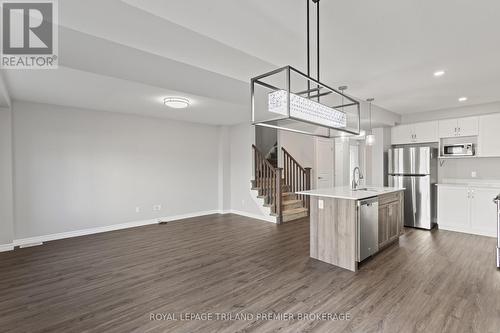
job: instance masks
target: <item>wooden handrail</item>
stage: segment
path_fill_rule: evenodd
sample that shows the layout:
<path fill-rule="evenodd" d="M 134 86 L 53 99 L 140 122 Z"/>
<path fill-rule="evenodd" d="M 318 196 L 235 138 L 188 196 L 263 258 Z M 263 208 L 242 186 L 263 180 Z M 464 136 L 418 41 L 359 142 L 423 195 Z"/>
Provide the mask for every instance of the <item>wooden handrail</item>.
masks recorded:
<path fill-rule="evenodd" d="M 290 190 L 290 191 L 294 193 L 300 191 L 311 190 L 311 168 L 307 167 L 302 167 L 296 159 L 282 146 L 283 158 L 283 163 L 284 175 L 285 183 Z M 306 207 L 310 212 L 310 197 L 303 195 L 298 195 L 298 199 L 302 201 L 304 207 Z"/>
<path fill-rule="evenodd" d="M 284 156 L 288 156 L 297 166 L 299 168 L 305 171 L 305 168 L 301 166 L 299 162 L 283 147 L 281 147 L 282 150 L 284 154 Z"/>
<path fill-rule="evenodd" d="M 258 153 L 262 159 L 264 163 L 268 166 L 269 166 L 274 172 L 276 168 L 267 160 L 262 152 L 254 145 L 252 145 L 252 147 L 256 153 Z"/>
<path fill-rule="evenodd" d="M 254 145 L 252 145 L 254 161 L 254 187 L 259 188 L 259 195 L 264 197 L 265 203 L 270 205 L 272 213 L 276 214 L 278 223 L 281 223 L 283 214 L 282 195 L 283 191 L 294 193 L 311 189 L 311 168 L 307 167 L 302 167 L 294 157 L 283 147 L 281 149 L 283 153 L 283 168 L 276 168 L 270 163 L 262 152 Z M 301 195 L 296 195 L 296 198 L 302 201 L 303 206 L 310 211 L 310 203 L 309 196 Z"/>
<path fill-rule="evenodd" d="M 276 168 L 269 162 L 258 148 L 252 144 L 254 160 L 254 186 L 259 188 L 259 195 L 262 195 L 265 199 L 265 203 L 271 205 L 271 210 L 277 217 L 277 222 L 281 224 L 282 218 L 282 186 L 281 182 L 282 176 L 282 168 Z"/>

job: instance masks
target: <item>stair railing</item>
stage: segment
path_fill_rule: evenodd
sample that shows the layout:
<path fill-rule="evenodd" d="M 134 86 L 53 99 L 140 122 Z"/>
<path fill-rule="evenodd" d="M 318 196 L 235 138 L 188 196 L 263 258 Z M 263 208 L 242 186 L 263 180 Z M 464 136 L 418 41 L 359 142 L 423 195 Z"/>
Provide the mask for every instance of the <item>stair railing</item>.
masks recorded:
<path fill-rule="evenodd" d="M 272 213 L 277 216 L 277 222 L 281 224 L 282 218 L 282 181 L 281 183 L 282 175 L 282 168 L 276 168 L 266 159 L 264 154 L 254 145 L 252 145 L 254 162 L 254 179 L 255 183 L 254 186 L 259 188 L 259 194 L 265 197 L 266 203 L 270 205 Z"/>
<path fill-rule="evenodd" d="M 283 167 L 285 183 L 288 187 L 290 192 L 306 191 L 311 189 L 311 167 L 302 167 L 285 148 L 282 147 L 283 157 Z M 308 208 L 308 215 L 310 212 L 310 197 L 303 195 L 297 195 L 297 198 L 302 201 L 304 207 Z"/>

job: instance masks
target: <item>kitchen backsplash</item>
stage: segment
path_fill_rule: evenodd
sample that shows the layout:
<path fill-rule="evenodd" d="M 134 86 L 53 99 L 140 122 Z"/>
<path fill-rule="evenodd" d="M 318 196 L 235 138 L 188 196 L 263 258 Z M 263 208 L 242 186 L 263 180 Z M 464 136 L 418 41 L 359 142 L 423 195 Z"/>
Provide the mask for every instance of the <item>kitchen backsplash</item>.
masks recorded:
<path fill-rule="evenodd" d="M 441 164 L 444 160 L 444 165 L 439 166 L 438 176 L 438 180 L 441 184 L 445 178 L 454 179 L 485 179 L 500 180 L 500 158 L 461 158 L 459 159 L 452 159 L 440 160 Z M 474 171 L 476 173 L 476 177 L 472 176 Z"/>

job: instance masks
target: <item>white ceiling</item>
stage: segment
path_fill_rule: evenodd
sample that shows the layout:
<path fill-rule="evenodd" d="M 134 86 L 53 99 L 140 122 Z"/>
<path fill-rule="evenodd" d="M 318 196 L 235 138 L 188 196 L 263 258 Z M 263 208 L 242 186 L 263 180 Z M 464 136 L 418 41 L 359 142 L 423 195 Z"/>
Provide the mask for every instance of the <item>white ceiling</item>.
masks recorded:
<path fill-rule="evenodd" d="M 215 124 L 230 124 L 249 120 L 248 85 L 250 77 L 288 63 L 304 71 L 305 57 L 305 0 L 258 0 L 246 1 L 224 0 L 143 1 L 137 0 L 59 0 L 60 42 L 60 69 L 51 71 L 4 71 L 5 81 L 13 98 L 111 111 L 130 112 Z M 333 86 L 349 84 L 349 93 L 360 98 L 375 97 L 377 106 L 402 114 L 459 106 L 457 98 L 464 95 L 469 97 L 468 105 L 500 100 L 500 45 L 498 41 L 500 3 L 496 0 L 387 0 L 372 2 L 322 0 L 321 5 L 321 81 Z M 182 114 L 165 108 L 153 96 L 172 94 L 188 96 L 199 103 Z M 432 74 L 437 69 L 447 70 L 446 76 L 434 78 Z"/>
<path fill-rule="evenodd" d="M 9 81 L 12 87 L 11 92 L 14 98 L 37 102 L 60 105 L 75 106 L 88 109 L 136 114 L 143 116 L 174 118 L 179 120 L 192 121 L 193 117 L 197 119 L 197 122 L 216 125 L 227 125 L 237 123 L 241 119 L 240 115 L 246 113 L 246 107 L 213 99 L 160 88 L 140 83 L 63 67 L 59 67 L 57 71 L 53 70 L 29 71 L 21 71 L 16 75 L 9 75 Z M 163 104 L 163 96 L 179 96 L 188 97 L 192 105 L 187 109 L 167 109 Z M 78 92 L 75 93 L 74 88 L 71 82 L 78 82 Z M 50 89 L 42 88 L 40 87 L 50 87 Z"/>

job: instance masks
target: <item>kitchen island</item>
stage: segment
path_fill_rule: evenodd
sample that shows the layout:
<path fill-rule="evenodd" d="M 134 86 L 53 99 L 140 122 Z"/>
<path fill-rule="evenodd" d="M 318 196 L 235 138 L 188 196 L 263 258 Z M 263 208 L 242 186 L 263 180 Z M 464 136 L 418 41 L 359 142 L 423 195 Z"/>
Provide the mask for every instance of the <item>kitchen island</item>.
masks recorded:
<path fill-rule="evenodd" d="M 353 190 L 349 187 L 336 187 L 332 188 L 297 192 L 297 194 L 310 196 L 310 257 L 356 272 L 359 263 L 369 256 L 374 254 L 398 239 L 404 231 L 403 225 L 404 211 L 404 189 L 388 187 L 370 187 Z"/>

